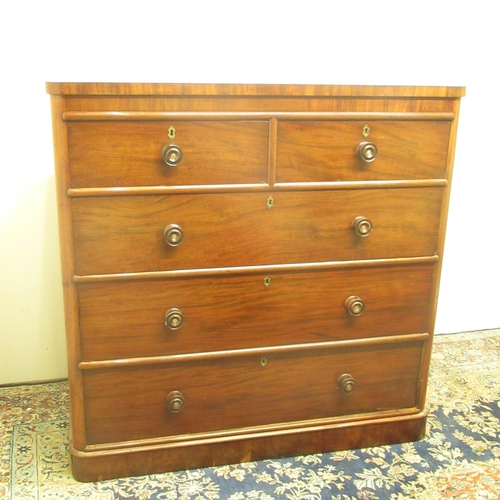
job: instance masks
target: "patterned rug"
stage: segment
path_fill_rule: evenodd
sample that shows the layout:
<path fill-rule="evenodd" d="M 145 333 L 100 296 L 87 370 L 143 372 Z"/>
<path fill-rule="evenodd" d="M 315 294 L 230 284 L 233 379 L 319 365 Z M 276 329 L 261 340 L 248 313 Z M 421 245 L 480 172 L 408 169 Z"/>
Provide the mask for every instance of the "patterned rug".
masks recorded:
<path fill-rule="evenodd" d="M 84 484 L 72 480 L 66 443 L 68 436 L 68 395 L 66 382 L 0 388 L 0 498 L 40 500 L 52 499 L 141 500 L 271 500 L 275 499 L 308 500 L 326 499 L 337 500 L 409 499 L 434 500 L 441 498 L 495 500 L 500 499 L 500 329 L 440 336 L 435 339 L 427 403 L 429 410 L 427 437 L 421 442 L 282 459 Z"/>

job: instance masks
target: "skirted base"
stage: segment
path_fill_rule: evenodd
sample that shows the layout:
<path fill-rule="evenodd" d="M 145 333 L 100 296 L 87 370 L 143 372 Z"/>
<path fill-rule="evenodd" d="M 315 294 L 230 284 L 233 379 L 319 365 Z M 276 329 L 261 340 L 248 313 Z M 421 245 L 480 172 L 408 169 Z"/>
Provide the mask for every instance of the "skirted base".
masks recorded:
<path fill-rule="evenodd" d="M 157 444 L 144 444 L 136 443 L 132 446 L 112 449 L 99 449 L 82 452 L 70 448 L 74 478 L 83 482 L 99 481 L 128 476 L 134 476 L 247 462 L 266 459 L 300 455 L 306 455 L 421 440 L 425 433 L 427 412 L 421 412 L 416 414 L 386 417 L 367 420 L 317 424 L 302 428 L 263 432 L 249 432 L 235 436 L 222 436 L 187 439 L 180 442 L 172 442 Z"/>

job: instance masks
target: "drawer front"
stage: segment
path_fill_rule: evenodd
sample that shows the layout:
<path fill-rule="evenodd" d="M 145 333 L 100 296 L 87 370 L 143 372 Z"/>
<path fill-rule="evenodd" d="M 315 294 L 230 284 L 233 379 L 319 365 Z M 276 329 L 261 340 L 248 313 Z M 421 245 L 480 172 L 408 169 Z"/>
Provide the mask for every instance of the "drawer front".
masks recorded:
<path fill-rule="evenodd" d="M 450 122 L 404 121 L 320 121 L 316 122 L 296 121 L 280 121 L 278 125 L 277 156 L 277 182 L 312 182 L 345 181 L 440 178 L 446 178 L 446 171 L 450 126 Z M 357 156 L 358 145 L 363 142 L 374 143 L 378 151 L 373 161 L 367 162 Z M 363 131 L 366 124 L 370 129 L 368 137 L 363 137 Z"/>
<path fill-rule="evenodd" d="M 332 417 L 336 416 L 416 407 L 422 348 L 421 342 L 400 342 L 396 344 L 330 349 L 301 350 L 294 352 L 269 352 L 266 356 L 246 354 L 242 356 L 212 359 L 203 361 L 171 363 L 148 367 L 85 371 L 83 380 L 85 395 L 87 442 L 93 444 L 203 432 Z M 344 374 L 350 374 L 357 384 L 349 394 L 339 387 L 339 378 Z M 169 395 L 174 397 L 176 392 L 181 393 L 185 408 L 178 412 L 169 410 Z"/>
<path fill-rule="evenodd" d="M 267 181 L 268 158 L 268 123 L 264 121 L 228 122 L 207 121 L 193 122 L 73 122 L 68 124 L 69 142 L 69 161 L 72 187 L 119 187 L 161 185 L 198 185 L 262 183 Z M 182 154 L 182 160 L 177 155 L 175 167 L 167 165 L 162 155 L 164 148 L 172 145 L 178 147 Z M 175 138 L 169 139 L 169 129 L 172 125 L 175 129 Z"/>
<path fill-rule="evenodd" d="M 273 208 L 268 208 L 268 193 L 110 197 L 73 199 L 76 274 L 91 274 L 226 267 L 238 266 L 433 255 L 436 250 L 443 190 L 439 188 L 297 192 L 273 192 Z M 357 235 L 351 224 L 362 216 L 371 221 L 373 231 L 366 237 Z M 164 234 L 176 237 L 167 244 Z"/>
<path fill-rule="evenodd" d="M 217 277 L 85 284 L 79 284 L 79 302 L 82 357 L 88 361 L 235 349 L 403 334 L 429 331 L 428 316 L 431 309 L 431 293 L 434 265 L 419 265 L 381 268 Z M 360 316 L 353 316 L 346 303 L 347 298 L 357 296 L 365 306 Z M 263 286 L 266 275 L 271 279 L 267 286 Z"/>

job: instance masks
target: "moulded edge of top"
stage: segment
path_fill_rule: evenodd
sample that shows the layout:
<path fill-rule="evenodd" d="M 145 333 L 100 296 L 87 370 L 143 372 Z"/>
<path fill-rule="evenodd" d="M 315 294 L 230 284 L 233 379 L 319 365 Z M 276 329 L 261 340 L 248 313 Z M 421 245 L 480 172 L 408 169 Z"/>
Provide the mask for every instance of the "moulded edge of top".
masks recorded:
<path fill-rule="evenodd" d="M 465 95 L 465 87 L 451 86 L 394 86 L 378 85 L 374 86 L 362 85 L 322 85 L 300 84 L 195 84 L 165 83 L 94 83 L 60 82 L 46 82 L 46 92 L 53 95 L 112 96 L 202 96 L 253 96 L 262 97 L 266 96 L 295 97 L 342 97 L 409 98 L 458 98 Z"/>

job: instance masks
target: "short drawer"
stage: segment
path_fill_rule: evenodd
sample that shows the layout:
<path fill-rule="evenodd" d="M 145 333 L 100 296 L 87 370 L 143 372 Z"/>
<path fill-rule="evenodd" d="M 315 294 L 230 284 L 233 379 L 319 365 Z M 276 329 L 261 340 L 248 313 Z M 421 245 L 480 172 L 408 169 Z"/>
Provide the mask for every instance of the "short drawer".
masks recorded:
<path fill-rule="evenodd" d="M 450 122 L 441 121 L 279 121 L 278 125 L 276 182 L 315 182 L 381 180 L 401 180 L 446 178 L 446 172 L 450 126 Z M 376 151 L 369 147 L 363 155 L 363 145 L 357 150 L 361 143 L 375 144 Z M 363 137 L 363 132 L 368 124 L 369 130 L 367 137 Z"/>
<path fill-rule="evenodd" d="M 211 359 L 168 363 L 161 365 L 84 371 L 83 378 L 88 444 L 105 443 L 206 432 L 326 418 L 344 415 L 394 411 L 416 407 L 421 366 L 422 344 L 419 340 L 410 342 L 385 343 L 353 347 L 282 350 L 260 354 L 245 353 L 228 357 L 215 357 Z"/>
<path fill-rule="evenodd" d="M 191 195 L 78 198 L 73 200 L 76 271 L 79 275 L 186 269 L 211 268 L 256 265 L 434 255 L 436 251 L 443 192 L 442 188 L 408 188 L 335 191 L 254 193 L 195 194 Z M 360 235 L 355 230 L 368 231 Z"/>
<path fill-rule="evenodd" d="M 250 275 L 204 277 L 181 279 L 79 284 L 80 338 L 83 360 L 89 361 L 212 351 L 386 336 L 429 331 L 428 317 L 432 307 L 431 300 L 434 264 L 410 266 L 260 274 Z"/>
<path fill-rule="evenodd" d="M 68 123 L 69 161 L 72 188 L 92 187 L 107 187 L 200 185 L 262 183 L 267 182 L 268 158 L 268 123 L 264 121 L 201 121 L 197 122 L 182 121 L 178 122 L 72 122 Z M 175 128 L 175 137 L 169 138 L 169 127 Z"/>

